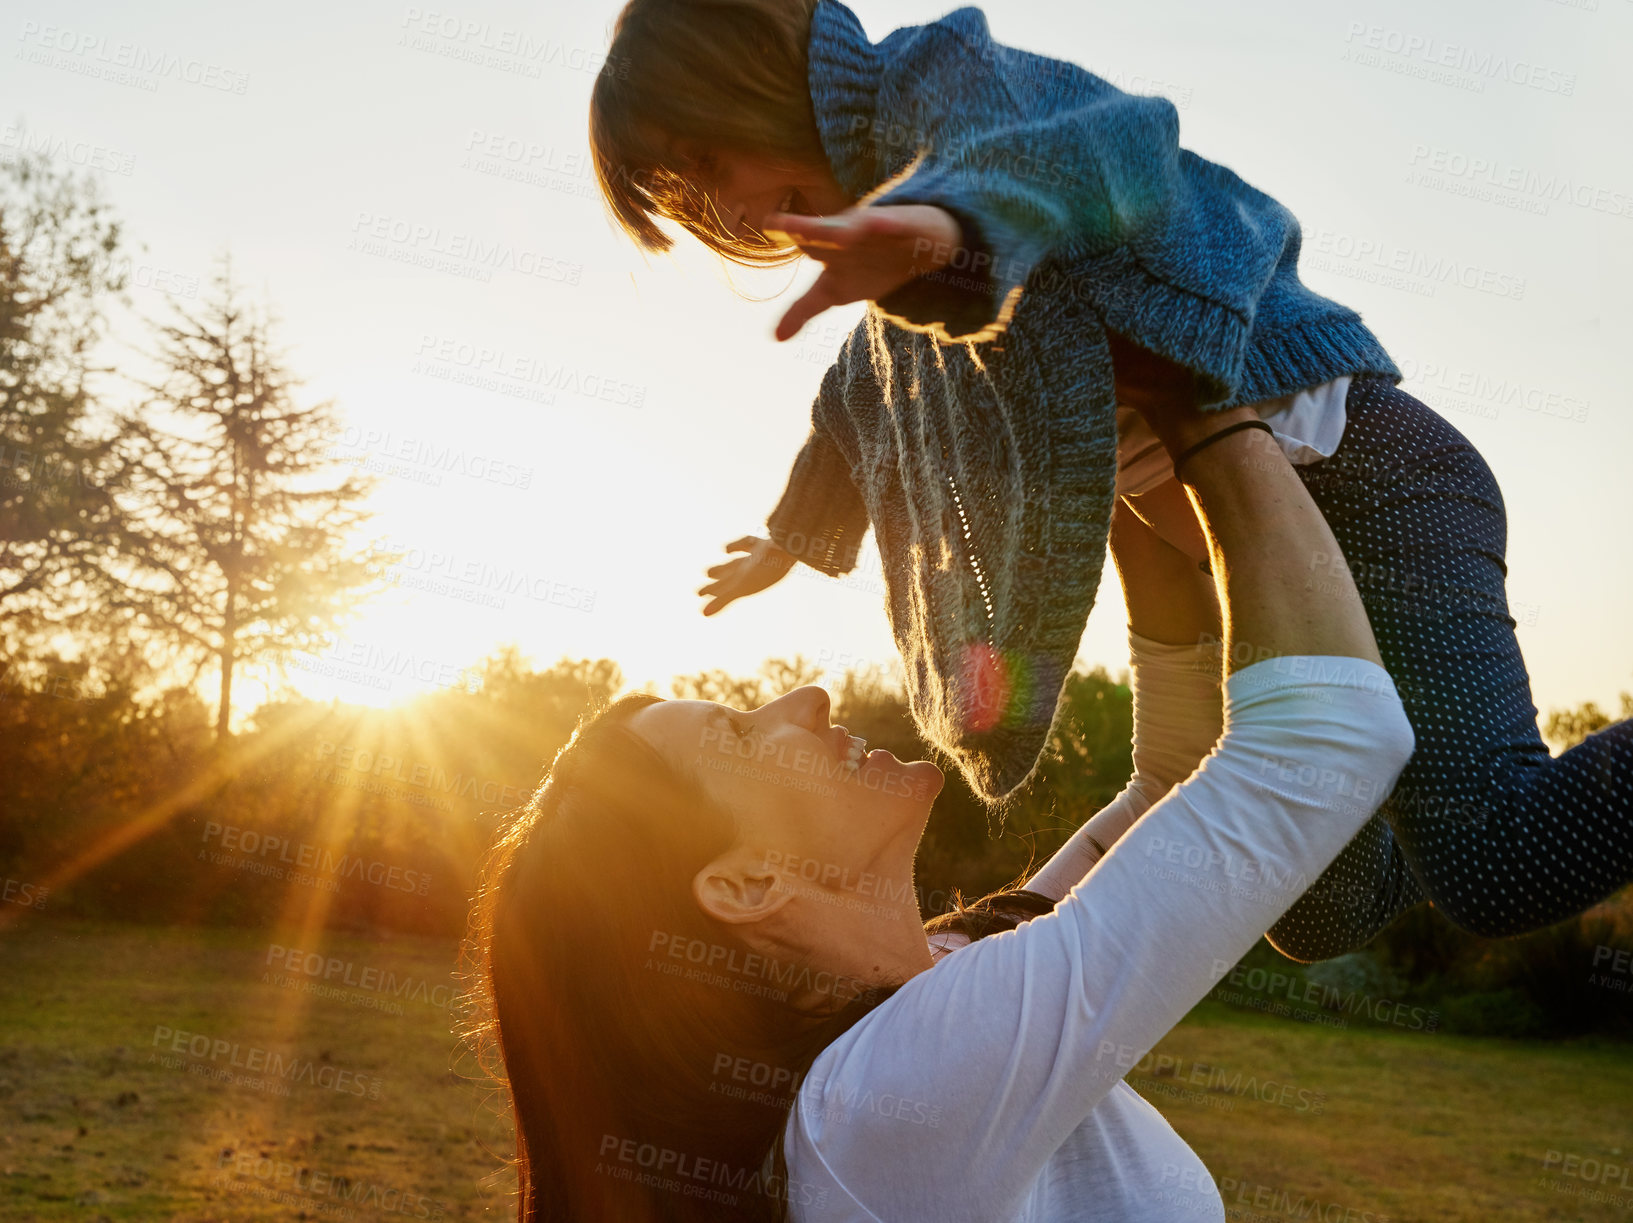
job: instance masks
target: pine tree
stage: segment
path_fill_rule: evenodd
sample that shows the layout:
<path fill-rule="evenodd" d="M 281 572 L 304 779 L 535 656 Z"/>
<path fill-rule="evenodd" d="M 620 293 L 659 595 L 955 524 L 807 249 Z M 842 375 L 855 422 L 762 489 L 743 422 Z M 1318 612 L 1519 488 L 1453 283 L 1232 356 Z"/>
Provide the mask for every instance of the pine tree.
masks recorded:
<path fill-rule="evenodd" d="M 176 658 L 192 660 L 194 679 L 210 666 L 220 674 L 215 724 L 218 742 L 230 735 L 233 681 L 241 667 L 279 667 L 292 651 L 315 651 L 381 581 L 391 556 L 357 539 L 372 481 L 334 461 L 330 452 L 341 426 L 331 401 L 301 406 L 294 395 L 299 384 L 272 345 L 268 319 L 244 305 L 225 264 L 210 299 L 195 313 L 176 306 L 177 322 L 157 326 L 160 377 L 153 383 L 129 441 L 141 477 L 132 509 L 141 523 L 128 599 L 152 636 L 169 644 Z"/>

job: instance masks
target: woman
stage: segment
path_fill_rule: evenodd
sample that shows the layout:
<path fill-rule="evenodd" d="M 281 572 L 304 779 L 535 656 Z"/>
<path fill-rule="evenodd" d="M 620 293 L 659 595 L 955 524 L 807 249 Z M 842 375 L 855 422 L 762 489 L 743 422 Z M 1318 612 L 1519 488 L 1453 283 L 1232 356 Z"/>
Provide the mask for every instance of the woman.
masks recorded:
<path fill-rule="evenodd" d="M 829 718 L 825 693 L 804 687 L 750 714 L 703 702 L 626 697 L 577 733 L 491 859 L 477 920 L 482 973 L 517 1120 L 521 1220 L 634 1221 L 665 1219 L 930 1220 L 1223 1219 L 1223 1206 L 1200 1160 L 1120 1078 L 1221 977 L 1295 898 L 1288 887 L 1234 888 L 1244 862 L 1262 879 L 1314 877 L 1370 817 L 1412 752 L 1412 734 L 1347 575 L 1323 590 L 1304 582 L 1305 557 L 1337 545 L 1281 450 L 1247 408 L 1212 414 L 1154 403 L 1147 415 L 1189 486 L 1207 532 L 1229 640 L 1253 641 L 1269 656 L 1226 677 L 1226 732 L 1204 766 L 1160 800 L 1083 879 L 1051 862 L 1023 891 L 991 898 L 984 911 L 934 922 L 934 951 L 911 903 L 913 855 L 941 777 L 935 766 L 867 752 Z M 1138 566 L 1162 552 L 1140 523 L 1123 519 L 1114 544 L 1120 565 Z"/>

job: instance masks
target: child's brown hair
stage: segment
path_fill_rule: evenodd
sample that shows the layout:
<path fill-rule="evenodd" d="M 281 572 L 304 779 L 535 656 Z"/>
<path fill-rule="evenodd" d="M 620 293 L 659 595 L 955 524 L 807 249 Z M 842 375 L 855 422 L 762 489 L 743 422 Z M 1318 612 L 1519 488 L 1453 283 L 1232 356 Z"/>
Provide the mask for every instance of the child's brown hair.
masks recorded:
<path fill-rule="evenodd" d="M 674 220 L 729 260 L 746 265 L 782 265 L 798 259 L 799 251 L 752 231 L 734 237 L 701 186 L 708 177 L 708 161 L 695 158 L 696 149 L 727 148 L 779 168 L 824 161 L 807 79 L 807 49 L 815 0 L 630 0 L 617 17 L 606 63 L 593 88 L 588 134 L 597 178 L 612 217 L 645 251 L 666 252 L 674 244 L 655 218 Z"/>

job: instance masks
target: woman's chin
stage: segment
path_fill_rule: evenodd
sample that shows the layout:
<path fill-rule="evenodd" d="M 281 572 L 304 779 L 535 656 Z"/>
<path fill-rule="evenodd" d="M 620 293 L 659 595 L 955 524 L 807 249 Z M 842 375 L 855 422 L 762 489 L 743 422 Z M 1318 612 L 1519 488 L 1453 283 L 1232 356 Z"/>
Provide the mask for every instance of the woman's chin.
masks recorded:
<path fill-rule="evenodd" d="M 924 801 L 929 802 L 935 800 L 945 785 L 945 775 L 939 767 L 927 760 L 912 762 L 906 767 L 910 770 L 916 770 L 916 776 L 922 779 L 924 790 Z"/>
<path fill-rule="evenodd" d="M 887 749 L 880 748 L 867 753 L 859 771 L 859 779 L 864 786 L 888 796 L 921 803 L 929 803 L 939 794 L 945 783 L 944 773 L 929 760 L 902 762 Z"/>

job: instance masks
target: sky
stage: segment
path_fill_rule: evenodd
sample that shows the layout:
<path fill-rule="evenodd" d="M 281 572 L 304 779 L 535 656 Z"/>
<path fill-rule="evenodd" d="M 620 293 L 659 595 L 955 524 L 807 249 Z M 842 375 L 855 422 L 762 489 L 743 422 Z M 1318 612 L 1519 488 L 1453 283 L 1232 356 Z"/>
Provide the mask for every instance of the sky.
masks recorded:
<path fill-rule="evenodd" d="M 643 256 L 606 218 L 587 165 L 586 107 L 617 5 L 296 3 L 258 7 L 152 0 L 143 4 L 0 2 L 0 158 L 39 148 L 95 177 L 137 244 L 130 263 L 135 312 L 153 317 L 200 300 L 224 251 L 244 285 L 272 306 L 303 396 L 335 400 L 346 424 L 337 453 L 380 476 L 372 529 L 405 553 L 392 587 L 322 653 L 297 658 L 289 681 L 310 696 L 382 703 L 465 680 L 463 668 L 506 641 L 535 659 L 613 657 L 633 684 L 716 667 L 749 673 L 766 657 L 800 654 L 828 672 L 893 659 L 876 550 L 845 580 L 801 570 L 775 588 L 705 620 L 695 591 L 728 540 L 759 531 L 783 487 L 823 371 L 863 307 L 830 311 L 784 346 L 770 332 L 813 268 L 731 272 L 690 239 L 668 256 Z M 1363 6 L 1320 0 L 1148 0 L 1118 7 L 1014 0 L 986 11 L 998 41 L 1073 61 L 1131 92 L 1167 95 L 1178 107 L 1182 145 L 1233 170 L 1289 207 L 1304 227 L 1303 281 L 1360 312 L 1408 376 L 1403 386 L 1436 407 L 1482 450 L 1503 487 L 1509 518 L 1509 598 L 1542 709 L 1633 691 L 1633 539 L 1628 531 L 1633 405 L 1622 361 L 1633 327 L 1633 81 L 1625 69 L 1633 0 L 1376 0 Z M 1128 660 L 1120 592 L 1109 566 L 1079 657 L 1117 672 Z M 872 39 L 951 10 L 926 0 L 853 0 Z M 113 346 L 132 362 L 146 341 L 136 317 L 120 317 Z"/>

